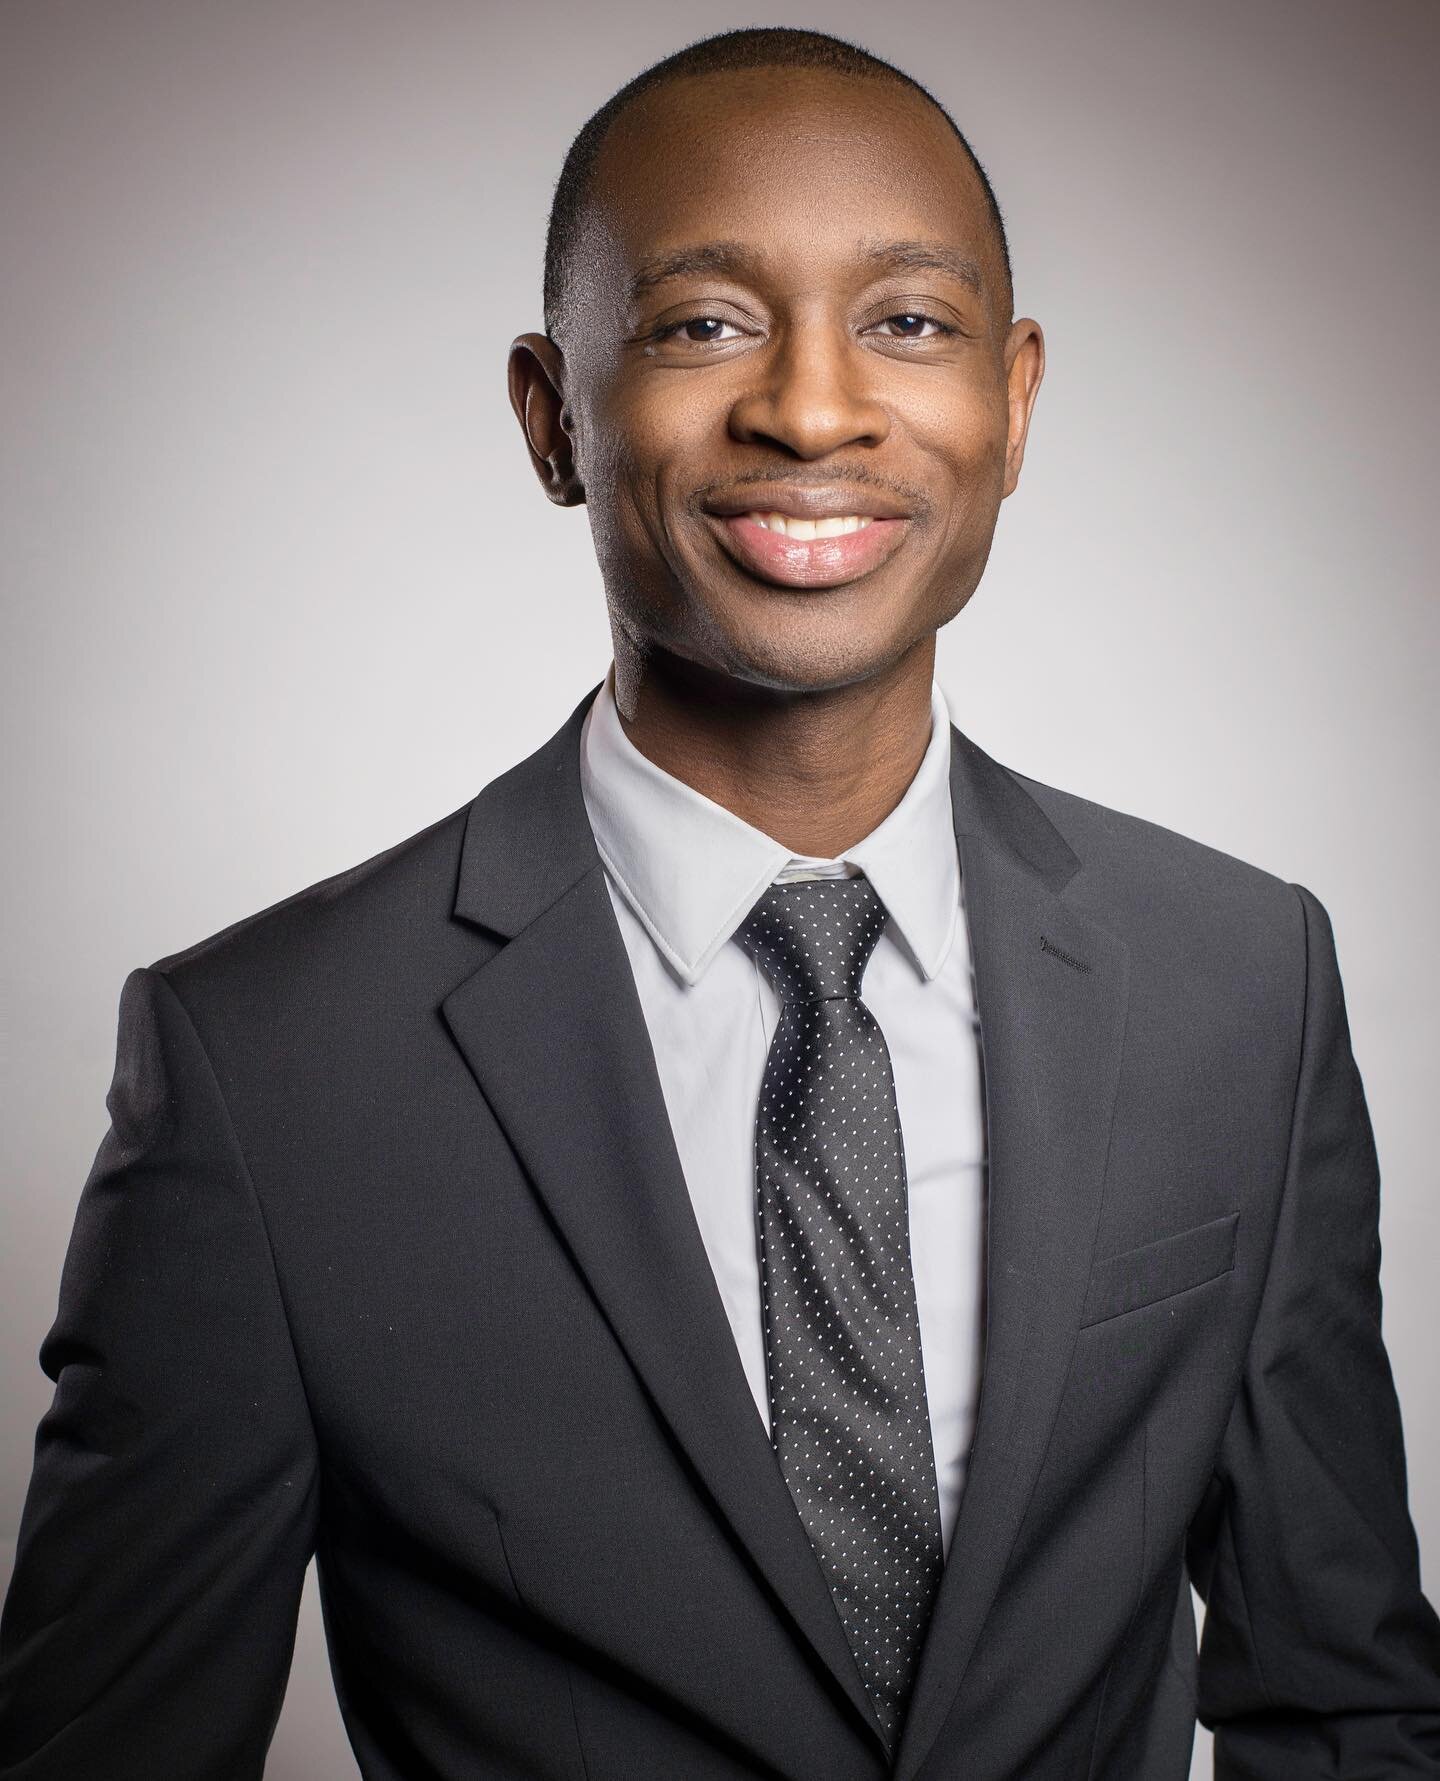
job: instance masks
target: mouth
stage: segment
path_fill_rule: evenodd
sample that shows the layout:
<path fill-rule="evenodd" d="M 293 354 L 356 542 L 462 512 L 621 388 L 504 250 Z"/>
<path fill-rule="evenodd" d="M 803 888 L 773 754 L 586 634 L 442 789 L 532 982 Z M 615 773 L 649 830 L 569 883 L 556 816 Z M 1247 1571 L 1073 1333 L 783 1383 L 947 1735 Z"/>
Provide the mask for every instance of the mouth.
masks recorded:
<path fill-rule="evenodd" d="M 756 510 L 740 513 L 710 515 L 730 553 L 750 572 L 779 585 L 801 588 L 823 588 L 841 585 L 873 570 L 890 557 L 902 541 L 909 518 L 866 514 L 835 514 L 800 517 L 771 510 Z"/>

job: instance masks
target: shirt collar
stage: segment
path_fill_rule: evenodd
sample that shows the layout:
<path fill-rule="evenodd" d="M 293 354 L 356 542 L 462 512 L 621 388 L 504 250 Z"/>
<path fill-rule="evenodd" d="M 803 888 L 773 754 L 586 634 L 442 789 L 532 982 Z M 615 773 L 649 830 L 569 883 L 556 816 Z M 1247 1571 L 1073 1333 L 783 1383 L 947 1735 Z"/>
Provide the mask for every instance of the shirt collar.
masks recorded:
<path fill-rule="evenodd" d="M 832 861 L 797 854 L 649 760 L 626 736 L 613 696 L 613 663 L 581 727 L 580 770 L 584 800 L 602 862 L 669 966 L 688 984 L 694 984 L 776 877 L 863 871 L 884 903 L 914 963 L 927 980 L 939 975 L 953 942 L 959 911 L 959 874 L 949 779 L 952 720 L 939 682 L 931 682 L 931 736 L 919 768 L 898 805 L 864 838 Z"/>

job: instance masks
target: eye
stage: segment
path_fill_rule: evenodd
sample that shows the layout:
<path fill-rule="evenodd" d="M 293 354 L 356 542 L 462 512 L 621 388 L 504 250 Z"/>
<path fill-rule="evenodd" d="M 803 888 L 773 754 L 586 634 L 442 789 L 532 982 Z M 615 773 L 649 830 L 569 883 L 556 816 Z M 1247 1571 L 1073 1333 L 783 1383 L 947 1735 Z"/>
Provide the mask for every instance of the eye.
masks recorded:
<path fill-rule="evenodd" d="M 925 313 L 906 311 L 884 318 L 880 326 L 886 327 L 893 323 L 902 324 L 904 331 L 888 337 L 911 340 L 917 340 L 955 333 L 954 328 Z M 935 330 L 936 334 L 926 335 L 916 330 L 928 325 Z"/>
<path fill-rule="evenodd" d="M 706 345 L 723 341 L 725 337 L 716 332 L 690 333 L 689 330 L 717 330 L 729 327 L 734 331 L 732 337 L 738 337 L 740 332 L 733 323 L 711 316 L 699 316 L 668 324 L 656 330 L 654 339 L 658 341 L 681 337 L 684 344 Z"/>

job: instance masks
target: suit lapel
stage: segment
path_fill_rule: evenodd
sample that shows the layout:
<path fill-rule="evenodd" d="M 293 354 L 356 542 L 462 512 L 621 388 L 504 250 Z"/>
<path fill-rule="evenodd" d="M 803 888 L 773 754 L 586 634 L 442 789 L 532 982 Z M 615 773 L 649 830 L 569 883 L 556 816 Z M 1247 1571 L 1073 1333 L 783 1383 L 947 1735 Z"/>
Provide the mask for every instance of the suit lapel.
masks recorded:
<path fill-rule="evenodd" d="M 469 810 L 454 910 L 506 942 L 443 1000 L 443 1015 L 477 1082 L 642 1383 L 720 1514 L 881 1750 L 880 1732 L 832 1601 L 751 1397 L 690 1203 L 628 957 L 612 909 L 579 784 L 579 734 L 595 688 L 543 748 L 483 789 Z M 991 1606 L 1042 1462 L 1078 1328 L 1102 1190 L 1126 1006 L 1128 956 L 1124 944 L 1059 898 L 1080 863 L 1018 780 L 952 728 L 951 794 L 980 1010 L 989 1159 L 985 1364 L 977 1424 L 964 1493 L 896 1764 L 897 1781 L 914 1781 L 944 1723 Z"/>
<path fill-rule="evenodd" d="M 879 1730 L 839 1619 L 753 1401 L 691 1207 L 635 983 L 586 816 L 579 780 L 579 733 L 592 691 L 549 744 L 481 792 L 468 816 L 455 911 L 508 940 L 445 998 L 441 1008 L 452 1035 L 621 1346 L 705 1489 L 769 1587 L 880 1746 Z"/>
<path fill-rule="evenodd" d="M 1062 903 L 1058 893 L 1080 863 L 1016 780 L 956 731 L 952 736 L 952 796 L 980 1014 L 989 1159 L 985 1360 L 976 1432 L 959 1512 L 896 1763 L 897 1781 L 914 1781 L 944 1724 L 989 1612 L 1041 1466 L 1077 1336 L 1101 1199 L 1127 1003 L 1128 953 L 1124 943 Z"/>

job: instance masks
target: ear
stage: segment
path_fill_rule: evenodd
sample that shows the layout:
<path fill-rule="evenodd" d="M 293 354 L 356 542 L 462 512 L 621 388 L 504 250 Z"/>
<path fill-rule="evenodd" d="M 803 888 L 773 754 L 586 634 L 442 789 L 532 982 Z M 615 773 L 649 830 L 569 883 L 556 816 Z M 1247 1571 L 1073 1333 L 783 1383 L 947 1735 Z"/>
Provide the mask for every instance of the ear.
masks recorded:
<path fill-rule="evenodd" d="M 573 438 L 573 422 L 563 396 L 564 359 L 559 347 L 546 334 L 526 333 L 513 340 L 508 358 L 508 386 L 511 405 L 521 425 L 533 467 L 548 498 L 559 506 L 582 505 L 586 494 L 577 472 Z"/>
<path fill-rule="evenodd" d="M 1002 499 L 1018 485 L 1033 408 L 1045 369 L 1045 350 L 1043 333 L 1038 322 L 1027 316 L 1015 321 L 1009 330 L 1004 353 L 1007 387 L 1008 424 L 1006 457 Z"/>

